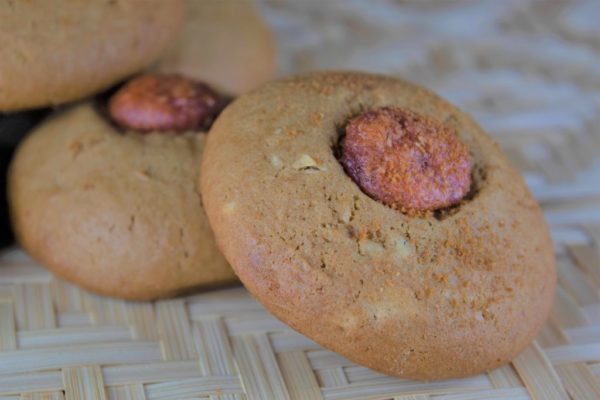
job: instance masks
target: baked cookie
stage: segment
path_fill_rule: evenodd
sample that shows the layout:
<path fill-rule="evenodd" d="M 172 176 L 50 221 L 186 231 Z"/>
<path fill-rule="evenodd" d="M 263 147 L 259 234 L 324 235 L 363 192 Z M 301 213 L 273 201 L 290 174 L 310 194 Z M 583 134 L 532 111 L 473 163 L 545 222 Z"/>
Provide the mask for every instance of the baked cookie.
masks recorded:
<path fill-rule="evenodd" d="M 68 0 L 49 1 L 41 0 L 26 1 L 0 0 L 0 91 L 0 112 L 54 105 L 85 97 L 106 88 L 129 75 L 142 69 L 157 59 L 177 33 L 183 17 L 183 0 L 104 0 L 100 1 Z"/>
<path fill-rule="evenodd" d="M 244 92 L 263 83 L 272 77 L 276 69 L 276 49 L 274 37 L 257 12 L 250 0 L 230 0 L 208 1 L 186 0 L 186 19 L 180 35 L 160 60 L 156 68 L 158 71 L 183 74 L 188 77 L 208 82 L 222 92 L 235 94 Z"/>
<path fill-rule="evenodd" d="M 61 277 L 101 294 L 139 300 L 170 296 L 201 286 L 216 285 L 234 281 L 235 275 L 217 249 L 195 184 L 208 126 L 224 104 L 221 98 L 206 85 L 176 76 L 150 75 L 132 80 L 112 96 L 107 109 L 102 104 L 87 102 L 55 115 L 32 133 L 19 147 L 9 172 L 9 199 L 16 238 L 30 254 Z"/>
<path fill-rule="evenodd" d="M 350 72 L 321 72 L 272 82 L 239 98 L 222 113 L 211 129 L 202 162 L 201 185 L 204 204 L 219 246 L 245 286 L 269 310 L 293 328 L 326 347 L 358 363 L 387 374 L 418 379 L 459 377 L 486 371 L 509 361 L 534 339 L 551 310 L 556 278 L 552 245 L 541 210 L 522 179 L 499 148 L 467 115 L 427 90 L 395 78 Z"/>

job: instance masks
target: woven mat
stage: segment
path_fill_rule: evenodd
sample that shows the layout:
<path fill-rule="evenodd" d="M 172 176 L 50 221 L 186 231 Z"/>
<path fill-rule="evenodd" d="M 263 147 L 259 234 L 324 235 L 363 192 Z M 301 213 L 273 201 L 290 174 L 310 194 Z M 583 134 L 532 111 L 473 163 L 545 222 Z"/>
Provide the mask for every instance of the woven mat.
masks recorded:
<path fill-rule="evenodd" d="M 560 283 L 552 316 L 535 343 L 504 368 L 466 379 L 426 383 L 402 380 L 374 373 L 322 348 L 275 320 L 240 287 L 154 303 L 133 303 L 97 297 L 53 277 L 16 249 L 0 257 L 0 399 L 375 399 L 414 400 L 437 399 L 600 399 L 600 102 L 600 2 L 483 1 L 433 2 L 352 1 L 304 2 L 265 0 L 260 6 L 277 33 L 281 48 L 281 65 L 284 73 L 317 68 L 354 68 L 399 74 L 429 86 L 473 114 L 500 142 L 525 175 L 528 183 L 544 208 L 556 246 Z"/>

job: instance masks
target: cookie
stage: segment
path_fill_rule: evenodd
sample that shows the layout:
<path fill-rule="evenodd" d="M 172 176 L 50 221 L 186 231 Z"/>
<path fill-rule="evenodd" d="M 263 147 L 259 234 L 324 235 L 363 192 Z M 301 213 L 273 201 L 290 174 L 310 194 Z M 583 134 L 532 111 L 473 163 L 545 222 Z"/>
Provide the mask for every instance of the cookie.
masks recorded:
<path fill-rule="evenodd" d="M 169 73 L 177 73 L 193 78 L 208 82 L 214 87 L 222 92 L 234 94 L 242 93 L 263 83 L 272 77 L 276 69 L 276 49 L 274 37 L 257 12 L 250 0 L 234 0 L 204 1 L 188 0 L 186 4 L 186 20 L 178 38 L 165 53 L 155 68 L 159 71 Z"/>
<path fill-rule="evenodd" d="M 9 171 L 9 203 L 16 237 L 28 253 L 61 277 L 100 294 L 138 300 L 172 296 L 202 286 L 213 286 L 235 281 L 235 275 L 218 250 L 202 206 L 200 193 L 195 183 L 206 137 L 206 128 L 224 105 L 218 95 L 204 84 L 175 76 L 150 75 L 140 77 L 128 83 L 113 96 L 106 106 L 99 102 L 86 102 L 56 114 L 33 132 L 19 147 Z"/>
<path fill-rule="evenodd" d="M 237 99 L 219 117 L 211 129 L 202 162 L 201 185 L 205 209 L 221 250 L 249 291 L 274 315 L 309 338 L 357 363 L 387 374 L 416 379 L 436 379 L 465 376 L 489 370 L 508 362 L 533 340 L 550 312 L 556 279 L 552 245 L 542 212 L 522 179 L 495 142 L 467 115 L 429 91 L 396 78 L 352 72 L 321 72 L 275 81 Z"/>
<path fill-rule="evenodd" d="M 0 80 L 0 111 L 11 111 L 59 104 L 91 95 L 146 67 L 157 59 L 177 34 L 184 14 L 183 2 L 179 0 L 107 0 L 91 2 L 79 0 L 63 0 L 50 2 L 41 0 L 27 1 L 2 0 L 0 4 Z"/>

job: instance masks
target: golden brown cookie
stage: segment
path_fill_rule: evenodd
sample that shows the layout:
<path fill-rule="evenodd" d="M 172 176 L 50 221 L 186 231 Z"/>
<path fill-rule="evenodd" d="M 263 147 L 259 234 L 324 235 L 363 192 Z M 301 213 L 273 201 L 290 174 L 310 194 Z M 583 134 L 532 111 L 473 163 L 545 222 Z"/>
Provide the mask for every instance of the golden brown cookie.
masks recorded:
<path fill-rule="evenodd" d="M 211 129 L 202 163 L 201 184 L 205 208 L 221 249 L 248 290 L 280 319 L 308 337 L 358 363 L 388 374 L 417 379 L 436 379 L 464 376 L 486 371 L 508 362 L 533 340 L 551 310 L 556 277 L 552 245 L 541 210 L 520 176 L 499 148 L 467 115 L 427 90 L 396 78 L 349 72 L 321 72 L 275 81 L 237 99 L 221 114 Z M 413 185 L 428 185 L 436 179 L 429 174 L 439 171 L 439 180 L 456 179 L 454 183 L 434 185 L 445 208 L 432 209 L 423 187 L 405 187 L 419 199 L 406 208 L 389 206 L 367 194 L 345 171 L 340 159 L 349 158 L 359 162 L 360 173 L 377 182 L 375 193 L 382 194 L 388 187 L 404 183 L 403 164 L 417 177 Z M 350 139 L 354 154 L 343 154 L 350 122 L 373 111 L 375 123 L 357 128 L 364 141 Z M 397 109 L 388 122 L 378 120 L 385 109 Z M 460 190 L 469 181 L 469 191 L 457 200 L 453 191 Z M 456 170 L 439 165 L 443 158 L 455 164 Z M 440 135 L 435 143 L 427 139 L 435 133 Z M 373 160 L 380 156 L 380 171 Z M 394 199 L 405 199 L 397 192 Z M 465 155 L 461 143 L 469 150 Z"/>
<path fill-rule="evenodd" d="M 157 59 L 178 32 L 183 16 L 183 2 L 179 0 L 104 0 L 91 2 L 82 0 L 56 1 L 35 0 L 29 1 L 1 0 L 0 5 L 0 105 L 0 112 L 54 105 L 85 97 L 108 87 L 127 76 L 144 68 Z"/>
<path fill-rule="evenodd" d="M 230 0 L 208 1 L 186 0 L 186 19 L 179 37 L 161 58 L 156 68 L 161 72 L 177 73 L 211 83 L 215 88 L 227 93 L 236 94 L 244 92 L 265 82 L 274 75 L 276 68 L 276 49 L 274 37 L 257 12 L 250 0 Z"/>
<path fill-rule="evenodd" d="M 216 94 L 202 84 L 179 77 L 147 76 L 126 84 L 109 102 L 110 112 L 121 116 L 116 122 L 124 128 L 119 128 L 107 118 L 102 105 L 87 102 L 55 115 L 31 134 L 19 147 L 9 172 L 9 197 L 13 224 L 18 241 L 30 254 L 61 277 L 101 294 L 138 300 L 170 296 L 201 286 L 216 285 L 234 281 L 235 276 L 217 249 L 202 205 L 199 191 L 195 184 L 206 135 L 197 116 L 183 120 L 179 116 L 190 115 L 185 108 L 204 111 L 204 117 L 211 119 L 217 111 L 204 106 L 218 102 Z M 159 121 L 158 126 L 144 125 L 141 133 L 128 128 L 141 120 Z M 167 133 L 165 122 L 172 124 L 173 129 Z"/>

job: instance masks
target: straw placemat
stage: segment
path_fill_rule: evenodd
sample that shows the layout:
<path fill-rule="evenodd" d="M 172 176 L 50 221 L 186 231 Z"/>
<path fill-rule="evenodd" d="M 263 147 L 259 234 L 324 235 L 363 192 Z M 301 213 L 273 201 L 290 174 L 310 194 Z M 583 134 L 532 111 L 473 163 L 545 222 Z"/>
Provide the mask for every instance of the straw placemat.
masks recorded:
<path fill-rule="evenodd" d="M 357 2 L 351 0 L 322 2 L 271 1 L 260 4 L 280 41 L 283 72 L 329 67 L 363 69 L 400 74 L 434 89 L 469 111 L 496 137 L 522 171 L 546 213 L 556 245 L 559 285 L 553 315 L 535 343 L 506 367 L 467 379 L 425 383 L 402 380 L 374 373 L 320 347 L 274 319 L 240 287 L 153 303 L 134 303 L 98 297 L 56 279 L 16 249 L 0 257 L 0 399 L 392 399 L 396 400 L 539 399 L 600 399 L 600 26 L 597 22 L 600 2 L 489 1 L 485 2 Z"/>

